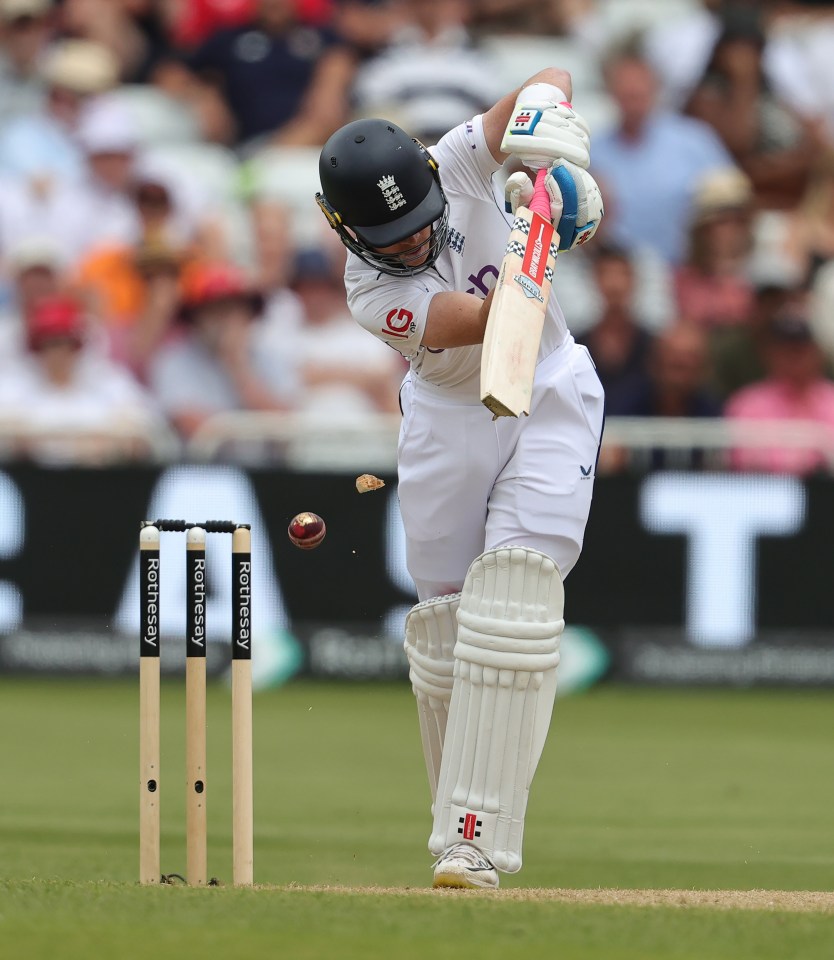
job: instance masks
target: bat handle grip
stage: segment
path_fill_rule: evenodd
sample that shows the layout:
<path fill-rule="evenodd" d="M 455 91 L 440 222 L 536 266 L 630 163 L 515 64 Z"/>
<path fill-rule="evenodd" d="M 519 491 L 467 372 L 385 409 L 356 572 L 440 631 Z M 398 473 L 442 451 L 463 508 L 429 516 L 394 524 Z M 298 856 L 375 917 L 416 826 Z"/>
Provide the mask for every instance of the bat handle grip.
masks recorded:
<path fill-rule="evenodd" d="M 547 176 L 549 175 L 549 169 L 541 169 L 537 172 L 533 195 L 528 207 L 532 212 L 537 213 L 550 223 L 551 215 L 550 198 L 545 185 Z"/>

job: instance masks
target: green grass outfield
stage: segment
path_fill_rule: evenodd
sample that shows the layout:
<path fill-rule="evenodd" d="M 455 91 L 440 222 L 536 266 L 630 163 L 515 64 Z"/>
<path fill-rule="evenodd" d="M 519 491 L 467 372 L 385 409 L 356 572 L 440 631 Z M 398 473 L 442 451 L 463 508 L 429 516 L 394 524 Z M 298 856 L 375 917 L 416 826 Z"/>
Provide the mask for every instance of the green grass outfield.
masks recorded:
<path fill-rule="evenodd" d="M 530 803 L 523 872 L 503 879 L 498 895 L 430 891 L 428 794 L 412 698 L 406 686 L 335 686 L 300 682 L 255 696 L 256 890 L 231 889 L 229 692 L 219 684 L 209 690 L 209 869 L 227 886 L 206 890 L 137 886 L 137 684 L 129 682 L 5 680 L 0 690 L 0 958 L 190 958 L 195 956 L 258 958 L 467 958 L 552 957 L 602 960 L 824 958 L 834 957 L 834 894 L 811 898 L 800 891 L 834 891 L 833 755 L 834 701 L 830 693 L 650 691 L 605 687 L 559 702 Z M 184 873 L 183 684 L 171 681 L 163 686 L 163 870 Z"/>

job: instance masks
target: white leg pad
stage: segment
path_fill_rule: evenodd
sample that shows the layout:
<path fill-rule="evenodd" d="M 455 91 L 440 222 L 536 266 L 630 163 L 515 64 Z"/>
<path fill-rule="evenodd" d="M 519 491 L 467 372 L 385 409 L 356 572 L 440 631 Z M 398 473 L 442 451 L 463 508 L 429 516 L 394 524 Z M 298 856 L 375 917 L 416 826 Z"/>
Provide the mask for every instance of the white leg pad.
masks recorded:
<path fill-rule="evenodd" d="M 429 599 L 414 606 L 407 616 L 404 648 L 409 662 L 409 675 L 417 703 L 422 742 L 433 804 L 435 800 L 453 682 L 454 660 L 453 653 L 457 635 L 457 611 L 461 593 L 455 594 Z"/>
<path fill-rule="evenodd" d="M 563 630 L 564 591 L 557 563 L 538 551 L 524 547 L 509 547 L 488 551 L 473 562 L 466 577 L 459 606 L 454 681 L 429 848 L 436 857 L 453 844 L 466 841 L 479 848 L 500 871 L 515 872 L 521 868 L 523 831 L 529 788 L 546 740 L 555 697 L 560 635 Z"/>

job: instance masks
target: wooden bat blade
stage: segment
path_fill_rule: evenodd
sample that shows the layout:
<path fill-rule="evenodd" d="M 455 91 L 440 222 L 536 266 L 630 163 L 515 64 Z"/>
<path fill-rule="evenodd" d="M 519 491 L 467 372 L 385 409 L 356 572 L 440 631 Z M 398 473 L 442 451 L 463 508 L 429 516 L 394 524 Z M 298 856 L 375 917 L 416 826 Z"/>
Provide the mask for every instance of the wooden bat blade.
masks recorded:
<path fill-rule="evenodd" d="M 549 220 L 521 206 L 517 212 L 500 272 L 487 323 L 482 355 L 481 378 L 481 400 L 495 416 L 517 416 L 529 414 L 534 375 L 558 246 L 558 236 Z"/>

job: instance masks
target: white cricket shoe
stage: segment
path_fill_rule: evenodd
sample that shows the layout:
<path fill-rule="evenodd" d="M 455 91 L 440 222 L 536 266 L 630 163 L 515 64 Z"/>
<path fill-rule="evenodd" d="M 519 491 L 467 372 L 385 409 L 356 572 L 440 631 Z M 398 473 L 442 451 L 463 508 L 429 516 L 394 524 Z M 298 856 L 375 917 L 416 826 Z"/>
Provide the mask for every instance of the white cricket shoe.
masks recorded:
<path fill-rule="evenodd" d="M 448 847 L 434 864 L 433 887 L 476 889 L 481 888 L 496 889 L 499 885 L 498 871 L 477 847 L 461 842 Z"/>

